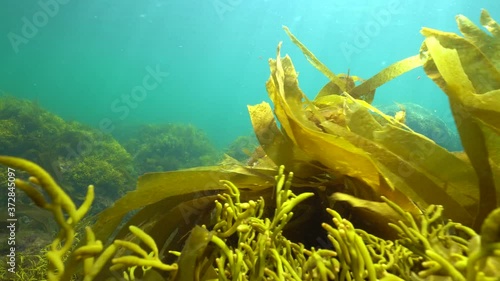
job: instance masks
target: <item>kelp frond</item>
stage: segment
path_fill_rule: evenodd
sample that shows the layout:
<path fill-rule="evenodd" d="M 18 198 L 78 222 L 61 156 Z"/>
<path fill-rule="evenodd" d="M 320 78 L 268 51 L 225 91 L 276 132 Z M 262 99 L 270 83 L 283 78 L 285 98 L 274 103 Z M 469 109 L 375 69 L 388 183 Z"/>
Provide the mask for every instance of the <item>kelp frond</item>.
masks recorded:
<path fill-rule="evenodd" d="M 452 111 L 462 142 L 465 151 L 478 177 L 479 197 L 478 211 L 474 221 L 477 229 L 488 213 L 492 211 L 498 204 L 500 195 L 498 179 L 500 175 L 498 150 L 500 151 L 500 100 L 500 74 L 499 63 L 500 51 L 498 47 L 500 40 L 500 27 L 489 15 L 485 10 L 481 15 L 481 24 L 490 31 L 491 35 L 485 33 L 463 16 L 457 16 L 458 26 L 464 37 L 451 33 L 439 31 L 427 28 L 422 29 L 422 33 L 426 38 L 421 49 L 421 56 L 424 62 L 424 69 L 429 77 L 444 91 L 449 98 Z"/>
<path fill-rule="evenodd" d="M 355 178 L 364 183 L 362 188 L 354 186 L 352 192 L 360 194 L 359 200 L 377 200 L 375 195 L 392 196 L 391 199 L 411 210 L 412 201 L 424 206 L 437 202 L 444 205 L 447 217 L 478 229 L 487 214 L 498 205 L 500 171 L 499 166 L 500 136 L 500 72 L 497 67 L 500 50 L 496 47 L 500 37 L 500 27 L 484 10 L 481 15 L 481 23 L 491 34 L 486 34 L 463 16 L 457 16 L 457 22 L 464 38 L 454 34 L 425 28 L 421 31 L 426 37 L 420 53 L 391 65 L 371 78 L 353 87 L 354 81 L 349 80 L 350 75 L 336 75 L 296 38 L 288 28 L 284 27 L 292 42 L 297 45 L 314 67 L 324 74 L 330 81 L 311 102 L 306 100 L 298 85 L 297 75 L 288 56 L 281 57 L 279 46 L 276 60 L 271 60 L 271 76 L 267 85 L 277 119 L 282 126 L 282 132 L 292 143 L 294 150 L 302 151 L 312 161 L 320 162 L 329 173 Z M 450 98 L 450 104 L 464 148 L 470 162 L 464 162 L 426 137 L 416 133 L 404 124 L 404 111 L 393 117 L 385 114 L 372 106 L 364 93 L 372 92 L 381 85 L 418 66 L 423 66 L 428 76 L 436 82 Z M 382 123 L 370 113 L 375 113 L 388 123 Z M 419 213 L 413 207 L 414 214 Z M 274 157 L 271 150 L 269 156 Z"/>

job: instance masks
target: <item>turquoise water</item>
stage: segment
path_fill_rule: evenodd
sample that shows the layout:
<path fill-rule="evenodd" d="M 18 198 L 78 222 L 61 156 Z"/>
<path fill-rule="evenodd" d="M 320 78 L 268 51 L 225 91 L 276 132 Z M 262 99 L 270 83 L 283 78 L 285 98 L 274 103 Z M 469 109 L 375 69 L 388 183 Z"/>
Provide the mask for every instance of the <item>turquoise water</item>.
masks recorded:
<path fill-rule="evenodd" d="M 477 23 L 481 8 L 488 9 L 493 18 L 500 18 L 500 1 L 356 1 L 355 5 L 350 1 L 251 1 L 237 0 L 193 1 L 107 1 L 45 0 L 35 1 L 2 1 L 0 12 L 0 91 L 39 102 L 42 106 L 68 120 L 76 120 L 111 133 L 117 125 L 137 123 L 190 123 L 206 131 L 211 140 L 219 147 L 223 147 L 240 135 L 248 135 L 251 131 L 246 105 L 268 100 L 264 85 L 269 75 L 267 59 L 276 55 L 276 47 L 279 41 L 284 41 L 282 52 L 290 54 L 300 75 L 301 88 L 312 98 L 326 82 L 325 78 L 309 64 L 297 48 L 291 43 L 282 29 L 284 24 L 335 73 L 347 73 L 368 78 L 393 62 L 417 54 L 423 38 L 418 32 L 422 26 L 457 32 L 454 15 L 463 14 Z M 444 120 L 452 121 L 445 95 L 426 77 L 420 68 L 402 76 L 377 90 L 375 105 L 385 105 L 397 102 L 414 102 L 434 112 Z"/>

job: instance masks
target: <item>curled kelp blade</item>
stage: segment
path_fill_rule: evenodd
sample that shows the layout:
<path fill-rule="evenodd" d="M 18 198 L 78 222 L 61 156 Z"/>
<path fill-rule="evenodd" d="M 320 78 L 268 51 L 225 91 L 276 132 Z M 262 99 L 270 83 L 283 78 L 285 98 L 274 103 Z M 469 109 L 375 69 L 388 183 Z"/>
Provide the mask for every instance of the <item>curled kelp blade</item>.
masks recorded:
<path fill-rule="evenodd" d="M 315 115 L 314 109 L 316 105 L 303 97 L 304 95 L 298 86 L 297 74 L 289 57 L 280 58 L 279 46 L 276 60 L 270 60 L 271 76 L 266 84 L 269 95 L 274 105 L 274 111 L 283 131 L 295 145 L 315 162 L 321 164 L 329 172 L 358 179 L 363 183 L 364 193 L 371 199 L 379 200 L 380 195 L 386 195 L 412 212 L 418 210 L 408 198 L 395 188 L 393 181 L 388 182 L 383 172 L 385 168 L 377 164 L 377 160 L 373 158 L 369 151 L 365 150 L 360 144 L 366 141 L 351 132 L 346 127 L 333 122 L 327 124 L 324 116 Z"/>
<path fill-rule="evenodd" d="M 263 101 L 260 105 L 248 106 L 250 117 L 255 134 L 261 146 L 265 153 L 263 157 L 271 159 L 275 168 L 277 163 L 284 165 L 287 170 L 294 172 L 295 177 L 305 179 L 309 177 L 316 176 L 324 172 L 322 168 L 312 163 L 313 159 L 309 157 L 294 144 L 278 127 L 270 105 Z M 261 163 L 266 163 L 265 161 L 255 162 L 257 166 Z"/>
<path fill-rule="evenodd" d="M 455 120 L 466 153 L 478 176 L 480 197 L 478 213 L 476 217 L 475 228 L 479 227 L 487 214 L 497 206 L 499 197 L 498 190 L 499 186 L 497 166 L 493 165 L 490 156 L 498 152 L 498 143 L 500 143 L 499 128 L 500 106 L 500 73 L 491 60 L 475 46 L 485 46 L 488 42 L 474 44 L 455 34 L 428 29 L 423 29 L 422 32 L 426 38 L 421 49 L 421 56 L 424 61 L 424 69 L 429 77 L 448 95 Z M 480 40 L 477 36 L 474 40 Z"/>
<path fill-rule="evenodd" d="M 261 102 L 263 103 L 252 106 L 248 106 L 248 109 L 254 132 L 262 148 L 265 152 L 265 157 L 269 157 L 275 164 L 278 163 L 289 166 L 292 155 L 292 148 L 287 141 L 282 133 L 279 129 L 276 122 L 271 108 L 267 102 Z"/>
<path fill-rule="evenodd" d="M 271 72 L 271 76 L 266 85 L 270 97 L 274 105 L 274 111 L 285 133 L 291 140 L 296 145 L 300 148 L 312 158 L 319 161 L 329 168 L 351 176 L 359 176 L 362 170 L 366 172 L 364 179 L 372 185 L 378 185 L 378 175 L 370 157 L 361 150 L 347 141 L 321 132 L 317 129 L 316 125 L 306 118 L 301 99 L 294 97 L 303 94 L 298 87 L 297 75 L 289 57 L 287 56 L 282 59 L 278 50 L 278 59 L 270 61 Z M 354 162 L 358 164 L 358 168 L 353 168 L 346 159 L 350 159 Z M 336 155 L 336 157 L 331 157 L 331 155 Z"/>

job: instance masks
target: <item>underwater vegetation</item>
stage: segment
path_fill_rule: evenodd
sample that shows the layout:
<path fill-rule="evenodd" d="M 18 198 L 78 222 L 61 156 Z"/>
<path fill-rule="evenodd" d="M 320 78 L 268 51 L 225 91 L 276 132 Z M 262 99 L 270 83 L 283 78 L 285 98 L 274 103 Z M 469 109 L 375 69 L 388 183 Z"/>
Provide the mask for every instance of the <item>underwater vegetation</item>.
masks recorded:
<path fill-rule="evenodd" d="M 86 238 L 77 243 L 74 239 L 75 228 L 88 211 L 94 199 L 94 187 L 89 185 L 85 201 L 78 207 L 46 171 L 34 163 L 18 158 L 0 156 L 0 163 L 31 174 L 28 182 L 18 179 L 14 182 L 40 207 L 52 212 L 61 230 L 47 252 L 47 280 L 69 280 L 76 273 L 81 280 L 423 280 L 498 280 L 500 276 L 500 211 L 498 207 L 500 167 L 500 26 L 483 10 L 479 21 L 489 34 L 461 15 L 456 18 L 461 35 L 423 28 L 424 41 L 419 54 L 392 64 L 369 79 L 332 72 L 285 27 L 285 31 L 313 65 L 330 80 L 312 101 L 300 90 L 297 73 L 289 56 L 282 56 L 280 43 L 275 58 L 269 60 L 271 76 L 265 85 L 274 107 L 265 102 L 248 108 L 259 146 L 250 166 L 227 156 L 219 165 L 148 174 L 139 177 L 136 190 L 129 192 L 100 214 L 96 223 L 86 229 Z M 377 87 L 416 67 L 423 67 L 426 73 L 447 95 L 465 154 L 459 157 L 405 124 L 401 115 L 389 116 L 371 105 Z"/>
<path fill-rule="evenodd" d="M 111 137 L 100 134 L 95 130 L 76 122 L 68 122 L 40 107 L 37 103 L 8 96 L 1 96 L 0 101 L 0 154 L 7 154 L 25 158 L 38 163 L 53 175 L 65 188 L 75 202 L 80 203 L 85 196 L 86 192 L 85 186 L 90 182 L 98 184 L 98 196 L 94 202 L 91 213 L 95 214 L 107 207 L 128 190 L 132 189 L 131 179 L 135 178 L 131 158 L 122 146 Z M 16 248 L 21 257 L 19 266 L 26 267 L 27 275 L 37 280 L 41 280 L 36 276 L 43 276 L 46 267 L 36 274 L 31 263 L 40 264 L 39 260 L 45 260 L 44 254 L 40 254 L 40 249 L 44 249 L 46 244 L 52 241 L 57 229 L 50 213 L 32 205 L 30 199 L 21 192 L 16 196 L 17 216 L 19 223 L 17 229 L 17 239 L 24 242 Z M 2 229 L 7 229 L 7 212 L 5 203 L 0 211 L 1 225 Z M 0 169 L 0 185 L 6 187 L 8 178 L 6 169 Z M 0 248 L 0 253 L 5 256 L 10 246 L 6 243 L 1 243 Z M 0 192 L 0 198 L 3 202 L 7 202 L 7 192 Z M 17 175 L 23 177 L 21 172 Z"/>
<path fill-rule="evenodd" d="M 118 139 L 132 156 L 135 169 L 139 174 L 143 174 L 147 172 L 156 172 L 176 170 L 186 168 L 216 164 L 221 159 L 215 148 L 211 143 L 206 134 L 201 130 L 192 125 L 186 124 L 149 124 L 132 127 L 134 128 L 122 128 L 123 132 L 118 132 Z"/>
<path fill-rule="evenodd" d="M 94 204 L 94 211 L 101 210 L 127 191 L 133 188 L 130 183 L 135 176 L 132 159 L 128 152 L 115 140 L 111 136 L 100 133 L 96 130 L 76 122 L 67 122 L 55 115 L 43 109 L 37 104 L 30 101 L 17 99 L 13 97 L 5 96 L 0 98 L 0 154 L 7 154 L 25 158 L 38 163 L 57 178 L 57 180 L 69 190 L 75 200 L 80 203 L 84 197 L 87 189 L 81 189 L 90 182 L 99 187 L 97 192 L 99 196 Z M 2 180 L 8 178 L 3 175 Z"/>
<path fill-rule="evenodd" d="M 43 261 L 16 272 L 16 280 L 30 280 L 46 268 L 48 280 L 72 280 L 79 264 L 83 265 L 82 280 L 135 280 L 140 275 L 139 280 L 165 280 L 160 272 L 171 274 L 169 280 L 426 280 L 438 276 L 446 276 L 445 280 L 496 280 L 500 275 L 500 239 L 499 234 L 500 207 L 490 214 L 482 225 L 480 235 L 468 227 L 451 221 L 445 222 L 442 217 L 443 206 L 431 205 L 417 219 L 383 196 L 382 199 L 390 209 L 401 216 L 399 223 L 388 225 L 400 234 L 396 240 L 384 240 L 357 228 L 331 208 L 325 210 L 331 217 L 331 221 L 320 224 L 331 244 L 325 248 L 308 248 L 303 244 L 287 239 L 284 230 L 288 224 L 297 223 L 293 219 L 298 205 L 314 196 L 314 192 L 304 192 L 298 195 L 291 191 L 293 173 L 285 175 L 283 165 L 279 168 L 274 187 L 274 211 L 272 216 L 265 209 L 268 202 L 261 197 L 243 202 L 239 188 L 229 181 L 221 180 L 221 184 L 226 190 L 215 196 L 212 208 L 210 229 L 205 225 L 193 227 L 181 251 L 170 250 L 167 254 L 178 258 L 177 262 L 169 264 L 162 261 L 160 249 L 155 239 L 140 228 L 132 225 L 128 227 L 130 234 L 127 240 L 116 239 L 106 247 L 96 237 L 91 227 L 86 227 L 86 241 L 75 249 L 75 227 L 88 211 L 94 198 L 94 187 L 89 185 L 86 200 L 77 208 L 70 198 L 44 170 L 35 164 L 20 158 L 0 156 L 0 161 L 6 165 L 27 171 L 31 176 L 29 181 L 16 180 L 17 187 L 26 192 L 38 206 L 52 212 L 61 230 L 46 252 L 48 264 Z M 111 262 L 110 272 L 122 272 L 107 277 L 100 275 L 107 262 Z M 43 195 L 29 183 L 40 185 L 53 202 L 46 201 Z M 2 276 L 10 276 L 5 268 Z"/>

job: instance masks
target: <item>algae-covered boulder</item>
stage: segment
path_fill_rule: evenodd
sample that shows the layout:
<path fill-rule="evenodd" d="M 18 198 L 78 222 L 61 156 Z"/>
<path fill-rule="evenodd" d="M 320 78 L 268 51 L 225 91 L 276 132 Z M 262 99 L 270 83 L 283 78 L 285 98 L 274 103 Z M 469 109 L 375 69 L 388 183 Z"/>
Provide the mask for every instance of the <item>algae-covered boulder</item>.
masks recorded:
<path fill-rule="evenodd" d="M 460 139 L 456 131 L 451 129 L 444 121 L 427 109 L 417 104 L 412 103 L 398 104 L 378 107 L 380 110 L 389 115 L 394 116 L 403 109 L 405 110 L 405 122 L 411 129 L 428 137 L 434 141 L 439 145 L 450 151 L 461 151 L 462 147 L 460 143 Z"/>
<path fill-rule="evenodd" d="M 75 198 L 82 200 L 89 184 L 95 184 L 98 196 L 92 211 L 97 211 L 109 205 L 124 192 L 133 188 L 135 174 L 132 164 L 132 158 L 122 146 L 113 138 L 87 126 L 76 122 L 67 122 L 56 115 L 47 111 L 34 102 L 8 96 L 0 98 L 0 154 L 22 157 L 40 163 L 42 167 L 54 175 L 71 194 Z"/>
<path fill-rule="evenodd" d="M 190 124 L 148 124 L 136 126 L 119 128 L 116 133 L 117 139 L 121 141 L 126 149 L 133 157 L 134 166 L 139 174 L 150 172 L 168 171 L 206 165 L 212 165 L 218 162 L 219 158 L 215 148 L 203 131 Z"/>

